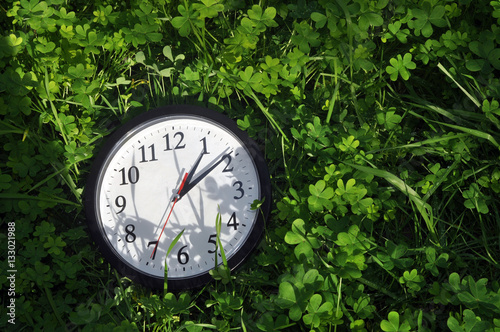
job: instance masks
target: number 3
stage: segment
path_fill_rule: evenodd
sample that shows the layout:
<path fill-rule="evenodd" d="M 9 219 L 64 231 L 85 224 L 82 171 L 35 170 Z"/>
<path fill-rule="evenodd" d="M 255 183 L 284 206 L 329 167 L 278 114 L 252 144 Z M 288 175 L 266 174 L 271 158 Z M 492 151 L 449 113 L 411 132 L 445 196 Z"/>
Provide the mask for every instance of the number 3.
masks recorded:
<path fill-rule="evenodd" d="M 235 190 L 241 193 L 241 195 L 239 196 L 235 196 L 232 198 L 237 199 L 241 199 L 244 195 L 244 190 L 242 188 L 242 183 L 241 181 L 237 181 L 233 184 L 233 188 L 235 185 L 239 187 Z"/>

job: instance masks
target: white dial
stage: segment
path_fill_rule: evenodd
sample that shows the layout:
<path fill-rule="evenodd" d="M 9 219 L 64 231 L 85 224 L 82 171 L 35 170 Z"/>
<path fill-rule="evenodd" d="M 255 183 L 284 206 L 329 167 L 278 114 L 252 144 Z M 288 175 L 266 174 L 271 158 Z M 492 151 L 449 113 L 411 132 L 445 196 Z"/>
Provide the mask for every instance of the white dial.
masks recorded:
<path fill-rule="evenodd" d="M 222 261 L 221 252 L 216 240 L 218 235 L 227 260 L 235 256 L 248 241 L 259 218 L 260 211 L 251 209 L 252 202 L 262 199 L 261 176 L 253 154 L 239 136 L 211 118 L 193 114 L 176 114 L 165 117 L 157 117 L 143 121 L 116 140 L 103 160 L 95 182 L 94 213 L 100 236 L 112 254 L 124 264 L 143 275 L 159 279 L 164 277 L 166 262 L 168 269 L 168 281 L 183 280 L 204 275 Z M 174 238 L 182 232 L 180 239 L 166 256 Z M 220 234 L 216 229 L 216 220 L 219 214 L 221 220 Z"/>

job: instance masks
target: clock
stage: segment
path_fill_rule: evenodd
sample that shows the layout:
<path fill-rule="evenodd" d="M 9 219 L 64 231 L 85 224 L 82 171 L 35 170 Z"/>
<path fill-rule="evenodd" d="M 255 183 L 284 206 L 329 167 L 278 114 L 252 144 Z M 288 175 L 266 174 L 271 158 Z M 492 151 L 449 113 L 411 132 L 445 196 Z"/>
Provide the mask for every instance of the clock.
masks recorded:
<path fill-rule="evenodd" d="M 202 286 L 211 280 L 209 271 L 223 263 L 223 253 L 230 269 L 234 269 L 243 262 L 259 242 L 270 210 L 271 188 L 268 168 L 257 144 L 229 118 L 218 112 L 201 107 L 185 105 L 163 107 L 143 113 L 129 121 L 110 136 L 103 145 L 92 166 L 86 184 L 84 196 L 85 211 L 90 234 L 104 257 L 121 274 L 148 287 L 158 289 L 163 288 L 166 269 L 169 290 L 180 290 Z M 255 201 L 261 201 L 259 209 L 251 208 Z"/>

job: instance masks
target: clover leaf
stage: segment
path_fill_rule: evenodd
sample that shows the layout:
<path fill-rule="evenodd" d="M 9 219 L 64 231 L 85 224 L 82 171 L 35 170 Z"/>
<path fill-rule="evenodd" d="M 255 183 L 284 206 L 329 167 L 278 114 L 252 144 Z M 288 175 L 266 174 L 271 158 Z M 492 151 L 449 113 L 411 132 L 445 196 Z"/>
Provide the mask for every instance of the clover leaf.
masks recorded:
<path fill-rule="evenodd" d="M 432 8 L 429 2 L 424 2 L 422 8 L 423 9 L 416 8 L 412 9 L 412 13 L 415 19 L 408 22 L 408 26 L 414 29 L 417 36 L 421 33 L 425 37 L 430 37 L 433 32 L 433 25 L 438 27 L 442 27 L 446 26 L 447 22 L 445 18 L 443 17 L 446 11 L 445 7 L 441 5 Z"/>
<path fill-rule="evenodd" d="M 66 243 L 59 236 L 54 239 L 52 236 L 49 236 L 46 243 L 44 244 L 44 248 L 48 248 L 48 252 L 52 254 L 57 255 L 61 254 L 63 252 L 62 250 L 66 245 Z"/>
<path fill-rule="evenodd" d="M 9 56 L 13 56 L 17 54 L 21 49 L 21 45 L 23 41 L 23 37 L 18 37 L 14 34 L 10 34 L 10 35 L 2 37 L 0 37 L 0 58 Z"/>
<path fill-rule="evenodd" d="M 93 74 L 93 70 L 89 68 L 85 68 L 83 64 L 81 63 L 80 63 L 75 66 L 70 66 L 68 69 L 68 76 L 73 79 L 83 78 L 91 76 Z"/>
<path fill-rule="evenodd" d="M 313 12 L 312 14 L 311 12 L 311 19 L 315 22 L 316 22 L 315 26 L 319 29 L 325 26 L 328 21 L 328 17 L 323 14 L 317 12 Z"/>
<path fill-rule="evenodd" d="M 491 113 L 500 116 L 500 105 L 498 101 L 494 99 L 490 102 L 489 100 L 485 99 L 483 102 L 482 109 L 484 113 L 488 114 Z"/>
<path fill-rule="evenodd" d="M 493 32 L 489 31 L 485 31 L 480 34 L 479 39 L 473 41 L 469 44 L 469 48 L 472 52 L 482 58 L 480 59 L 472 59 L 466 62 L 466 68 L 472 71 L 477 71 L 482 70 L 491 71 L 491 65 L 496 69 L 500 69 L 500 48 L 496 48 L 496 36 Z"/>
<path fill-rule="evenodd" d="M 276 331 L 284 329 L 289 326 L 289 319 L 286 315 L 282 314 L 278 315 L 275 319 L 271 313 L 267 312 L 260 317 L 256 323 L 256 325 L 260 330 L 265 331 Z"/>
<path fill-rule="evenodd" d="M 178 299 L 174 293 L 169 293 L 165 294 L 163 301 L 164 305 L 169 309 L 171 313 L 176 314 L 187 314 L 189 313 L 188 309 L 193 306 L 192 300 L 190 294 L 185 292 L 178 295 Z"/>
<path fill-rule="evenodd" d="M 313 212 L 318 212 L 323 211 L 325 208 L 330 211 L 333 207 L 333 203 L 329 200 L 334 196 L 334 190 L 330 187 L 326 187 L 326 183 L 324 180 L 320 180 L 314 185 L 309 185 L 309 191 L 312 195 L 308 197 L 309 209 Z"/>
<path fill-rule="evenodd" d="M 276 27 L 279 25 L 273 20 L 276 15 L 276 9 L 273 7 L 267 7 L 264 12 L 259 5 L 253 5 L 251 9 L 247 13 L 252 25 L 258 33 L 264 32 L 266 29 L 266 27 Z"/>
<path fill-rule="evenodd" d="M 481 318 L 476 316 L 474 312 L 470 309 L 466 309 L 463 313 L 463 320 L 462 324 L 454 317 L 449 317 L 447 321 L 447 325 L 449 329 L 453 332 L 470 332 L 468 331 L 479 332 L 486 331 L 490 325 L 487 321 L 481 321 Z"/>
<path fill-rule="evenodd" d="M 8 174 L 1 174 L 1 170 L 0 173 L 0 191 L 10 188 L 12 184 L 11 183 L 12 177 Z"/>
<path fill-rule="evenodd" d="M 50 266 L 44 264 L 38 261 L 34 265 L 34 269 L 30 267 L 26 269 L 26 271 L 21 273 L 21 278 L 34 281 L 40 286 L 45 287 L 52 288 L 52 282 L 54 281 L 53 277 L 53 273 L 50 268 Z"/>
<path fill-rule="evenodd" d="M 359 25 L 358 23 L 359 28 L 366 31 L 371 26 L 381 26 L 384 22 L 384 20 L 381 15 L 374 12 L 367 12 L 362 14 L 359 18 Z"/>
<path fill-rule="evenodd" d="M 218 16 L 219 12 L 223 11 L 224 9 L 224 5 L 220 3 L 219 4 L 219 0 L 201 0 L 201 4 L 199 3 L 194 3 L 193 5 L 193 9 L 194 9 L 200 13 L 200 17 L 203 18 L 213 18 Z"/>
<path fill-rule="evenodd" d="M 337 182 L 337 188 L 334 192 L 338 195 L 341 196 L 345 194 L 349 195 L 349 194 L 353 195 L 357 193 L 357 188 L 355 187 L 356 181 L 355 179 L 351 178 L 344 185 L 344 181 L 340 178 Z"/>
<path fill-rule="evenodd" d="M 311 306 L 310 299 L 315 296 L 313 295 L 323 287 L 325 280 L 323 276 L 315 269 L 309 269 L 306 273 L 303 264 L 295 265 L 293 274 L 285 274 L 280 279 L 279 292 L 278 297 L 275 301 L 277 305 L 283 309 L 289 309 L 289 318 L 298 322 L 309 305 L 310 313 L 314 315 L 314 312 L 322 311 L 321 306 L 317 307 L 319 301 L 317 297 L 313 301 Z M 328 309 L 328 304 L 327 307 L 322 307 Z"/>
<path fill-rule="evenodd" d="M 294 244 L 298 245 L 294 248 L 294 252 L 297 258 L 300 259 L 304 257 L 308 259 L 312 258 L 314 254 L 313 249 L 319 248 L 321 244 L 318 240 L 315 235 L 311 234 L 307 234 L 305 227 L 305 222 L 301 219 L 296 219 L 292 225 L 291 231 L 288 231 L 285 236 L 285 242 L 289 244 Z"/>
<path fill-rule="evenodd" d="M 316 328 L 320 326 L 322 318 L 326 317 L 333 308 L 333 303 L 329 302 L 322 303 L 324 298 L 319 294 L 314 294 L 310 299 L 306 310 L 309 313 L 303 316 L 303 320 L 305 324 L 310 325 Z"/>
<path fill-rule="evenodd" d="M 262 89 L 262 77 L 263 77 L 261 73 L 254 73 L 254 68 L 251 66 L 247 66 L 245 71 L 240 71 L 238 75 L 240 76 L 241 81 L 237 83 L 237 87 L 243 91 L 248 94 L 253 94 L 252 89 L 259 93 Z"/>
<path fill-rule="evenodd" d="M 305 53 L 309 53 L 312 47 L 316 47 L 320 45 L 320 38 L 319 40 L 320 33 L 313 30 L 311 26 L 305 21 L 303 21 L 299 24 L 295 22 L 295 28 L 298 34 L 291 37 L 292 42 L 297 45 L 300 50 Z"/>
<path fill-rule="evenodd" d="M 410 53 L 406 53 L 403 58 L 399 53 L 396 58 L 390 58 L 390 64 L 392 65 L 386 67 L 386 72 L 389 74 L 392 81 L 396 81 L 400 75 L 404 80 L 408 80 L 410 76 L 409 70 L 412 70 L 416 68 L 416 64 L 412 60 L 412 56 Z"/>
<path fill-rule="evenodd" d="M 441 253 L 436 259 L 436 249 L 432 247 L 428 247 L 425 251 L 428 263 L 425 264 L 425 268 L 430 271 L 431 271 L 432 275 L 437 276 L 439 275 L 438 267 L 445 268 L 448 266 L 447 262 L 450 256 L 446 253 Z"/>
<path fill-rule="evenodd" d="M 35 232 L 33 233 L 35 236 L 39 236 L 41 241 L 44 241 L 44 239 L 50 236 L 51 233 L 52 235 L 56 228 L 52 224 L 45 221 L 41 221 L 43 222 L 38 226 L 35 227 Z"/>
<path fill-rule="evenodd" d="M 407 38 L 410 34 L 410 30 L 408 29 L 401 29 L 402 25 L 402 21 L 397 21 L 393 23 L 389 23 L 388 28 L 389 32 L 384 35 L 384 40 L 390 39 L 394 37 L 394 36 L 402 43 L 407 43 Z"/>
<path fill-rule="evenodd" d="M 276 302 L 281 308 L 289 308 L 296 304 L 296 298 L 295 291 L 292 284 L 288 282 L 282 282 L 279 286 L 279 296 Z"/>
<path fill-rule="evenodd" d="M 392 130 L 396 128 L 402 120 L 401 116 L 396 114 L 395 108 L 391 107 L 389 111 L 377 113 L 377 122 L 382 125 L 388 130 Z"/>
<path fill-rule="evenodd" d="M 464 191 L 462 195 L 466 200 L 464 203 L 465 207 L 472 209 L 477 209 L 478 212 L 485 214 L 489 213 L 489 209 L 487 205 L 487 199 L 490 198 L 480 192 L 479 186 L 475 183 L 472 183 L 469 187 L 469 189 Z"/>
<path fill-rule="evenodd" d="M 402 277 L 399 278 L 399 282 L 402 284 L 406 284 L 410 292 L 412 293 L 420 291 L 423 286 L 425 282 L 425 280 L 423 276 L 419 275 L 417 270 L 413 268 L 411 272 L 407 271 L 404 272 Z"/>
<path fill-rule="evenodd" d="M 202 21 L 195 23 L 200 14 L 200 12 L 193 10 L 193 6 L 184 7 L 183 5 L 179 5 L 178 10 L 181 16 L 174 17 L 171 21 L 172 26 L 178 30 L 179 34 L 183 37 L 187 37 L 191 32 L 192 24 L 200 25 Z"/>
<path fill-rule="evenodd" d="M 388 315 L 388 320 L 383 320 L 380 325 L 381 329 L 386 332 L 409 332 L 411 329 L 410 324 L 405 319 L 401 325 L 400 322 L 400 318 L 399 313 L 395 312 L 396 311 L 391 311 Z"/>

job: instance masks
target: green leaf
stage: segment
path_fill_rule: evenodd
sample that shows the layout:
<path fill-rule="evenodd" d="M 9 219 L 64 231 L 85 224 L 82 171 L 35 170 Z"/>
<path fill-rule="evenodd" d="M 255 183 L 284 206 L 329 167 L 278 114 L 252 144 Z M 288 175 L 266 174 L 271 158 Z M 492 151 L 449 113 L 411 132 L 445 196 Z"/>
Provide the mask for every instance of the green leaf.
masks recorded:
<path fill-rule="evenodd" d="M 89 68 L 90 69 L 86 69 L 83 64 L 80 63 L 75 66 L 70 66 L 68 69 L 68 76 L 73 79 L 83 78 L 91 76 L 93 74 L 93 70 Z"/>
<path fill-rule="evenodd" d="M 0 191 L 5 190 L 10 188 L 12 184 L 9 182 L 11 182 L 12 178 L 10 175 L 6 174 L 1 174 L 0 172 Z"/>
<path fill-rule="evenodd" d="M 285 242 L 289 244 L 294 244 L 298 245 L 294 249 L 294 253 L 299 260 L 303 258 L 309 259 L 313 257 L 314 253 L 313 248 L 316 249 L 320 247 L 320 243 L 317 239 L 313 234 L 308 235 L 305 228 L 305 222 L 301 219 L 297 219 L 293 222 L 291 231 L 288 231 L 285 236 Z"/>
<path fill-rule="evenodd" d="M 200 79 L 200 75 L 198 71 L 194 71 L 189 67 L 185 67 L 183 75 L 184 78 L 189 81 L 197 81 Z"/>
<path fill-rule="evenodd" d="M 411 328 L 409 324 L 406 320 L 400 326 L 400 317 L 398 313 L 394 311 L 391 311 L 388 315 L 388 320 L 383 320 L 380 325 L 381 329 L 386 332 L 408 332 L 412 329 Z"/>
<path fill-rule="evenodd" d="M 198 11 L 193 10 L 192 5 L 187 8 L 182 5 L 178 5 L 178 10 L 181 16 L 174 17 L 171 21 L 172 26 L 177 29 L 179 33 L 182 37 L 186 37 L 190 34 L 192 29 L 192 25 L 196 25 L 200 26 L 201 22 L 195 23 L 195 19 L 196 20 L 200 14 Z"/>
<path fill-rule="evenodd" d="M 356 180 L 352 178 L 351 177 L 344 185 L 344 181 L 341 179 L 337 180 L 337 188 L 334 192 L 338 195 L 341 196 L 345 194 L 355 194 L 356 192 L 355 183 L 356 185 Z"/>
<path fill-rule="evenodd" d="M 429 2 L 424 2 L 422 8 L 423 9 L 417 8 L 412 9 L 412 13 L 415 19 L 409 22 L 408 25 L 409 27 L 414 29 L 417 36 L 421 33 L 425 37 L 430 37 L 433 32 L 433 25 L 439 27 L 443 27 L 447 25 L 447 21 L 443 17 L 446 11 L 445 7 L 441 5 L 432 8 Z"/>
<path fill-rule="evenodd" d="M 3 57 L 12 56 L 16 55 L 21 49 L 21 45 L 23 41 L 23 37 L 18 37 L 14 34 L 10 34 L 7 36 L 0 37 L 0 59 Z"/>
<path fill-rule="evenodd" d="M 319 29 L 325 26 L 328 21 L 328 17 L 323 14 L 317 12 L 313 12 L 312 14 L 311 12 L 311 19 L 315 22 L 316 22 L 315 26 Z"/>
<path fill-rule="evenodd" d="M 364 166 L 348 163 L 344 163 L 347 165 L 369 174 L 386 179 L 386 180 L 403 193 L 413 202 L 424 220 L 429 231 L 432 240 L 438 243 L 434 222 L 432 219 L 432 207 L 421 199 L 417 192 L 409 186 L 402 180 L 393 174 L 389 172 L 375 168 L 371 168 Z"/>
<path fill-rule="evenodd" d="M 55 255 L 59 255 L 63 251 L 60 249 L 67 245 L 66 244 L 59 236 L 54 239 L 53 237 L 49 236 L 46 243 L 44 244 L 44 248 L 49 248 L 48 253 L 54 254 Z"/>
<path fill-rule="evenodd" d="M 45 40 L 41 40 L 39 44 L 38 42 L 35 46 L 36 50 L 37 50 L 42 53 L 45 54 L 52 52 L 55 48 L 56 47 L 55 43 L 51 41 L 47 42 Z"/>
<path fill-rule="evenodd" d="M 237 83 L 237 87 L 243 91 L 248 95 L 250 95 L 253 93 L 252 90 L 259 92 L 262 90 L 262 73 L 254 73 L 254 68 L 251 66 L 247 66 L 245 71 L 240 71 L 238 74 L 241 80 Z"/>
<path fill-rule="evenodd" d="M 379 124 L 384 125 L 387 130 L 392 130 L 398 127 L 399 123 L 402 121 L 402 117 L 400 115 L 396 114 L 395 108 L 391 108 L 387 112 L 383 112 L 377 113 L 377 120 Z"/>
<path fill-rule="evenodd" d="M 342 143 L 338 145 L 338 148 L 342 151 L 344 152 L 356 150 L 360 143 L 360 141 L 355 139 L 356 138 L 352 135 L 351 135 L 346 138 L 347 137 L 342 137 Z"/>
<path fill-rule="evenodd" d="M 469 189 L 462 192 L 462 196 L 467 200 L 464 203 L 465 207 L 471 209 L 475 209 L 479 212 L 485 214 L 489 214 L 489 209 L 487 205 L 487 197 L 483 194 L 481 192 L 477 183 L 472 183 L 469 187 Z"/>
<path fill-rule="evenodd" d="M 311 51 L 311 47 L 316 47 L 320 45 L 319 32 L 314 31 L 310 25 L 305 21 L 303 21 L 299 24 L 295 23 L 294 27 L 298 34 L 291 37 L 292 42 L 297 45 L 300 50 L 305 53 L 309 53 Z"/>
<path fill-rule="evenodd" d="M 297 219 L 293 222 L 292 227 L 292 231 L 287 232 L 285 236 L 285 242 L 289 244 L 298 244 L 304 241 L 306 233 L 304 226 L 305 222 L 301 219 Z"/>
<path fill-rule="evenodd" d="M 449 329 L 453 332 L 480 332 L 487 331 L 491 325 L 485 321 L 481 321 L 481 318 L 476 316 L 472 310 L 466 309 L 463 313 L 463 321 L 462 325 L 455 317 L 449 317 L 447 321 L 447 325 Z"/>
<path fill-rule="evenodd" d="M 267 7 L 264 12 L 259 5 L 253 5 L 251 9 L 248 10 L 248 16 L 251 21 L 252 26 L 255 28 L 258 33 L 264 32 L 266 29 L 266 27 L 276 27 L 279 25 L 273 20 L 276 15 L 276 9 L 273 7 Z"/>
<path fill-rule="evenodd" d="M 395 37 L 402 43 L 407 43 L 407 38 L 410 34 L 410 30 L 408 29 L 401 29 L 402 25 L 402 21 L 397 21 L 393 23 L 389 23 L 388 28 L 389 32 L 384 35 L 385 40 L 386 39 L 391 39 Z"/>
<path fill-rule="evenodd" d="M 409 273 L 409 271 L 405 271 L 402 277 L 399 279 L 400 283 L 405 284 L 407 285 L 411 292 L 416 292 L 420 291 L 422 286 L 423 286 L 425 280 L 424 280 L 423 276 L 419 275 L 417 270 L 416 269 L 412 269 Z"/>
<path fill-rule="evenodd" d="M 358 23 L 359 28 L 363 30 L 367 30 L 371 26 L 378 27 L 376 26 L 381 26 L 384 22 L 382 16 L 374 12 L 366 12 L 368 13 L 363 13 L 359 18 L 359 25 Z"/>
<path fill-rule="evenodd" d="M 399 53 L 396 58 L 391 58 L 389 62 L 391 65 L 386 67 L 386 72 L 389 74 L 392 81 L 396 81 L 399 75 L 405 80 L 408 80 L 410 76 L 409 70 L 412 70 L 416 68 L 416 64 L 412 61 L 412 57 L 411 53 L 406 53 L 403 58 Z"/>
<path fill-rule="evenodd" d="M 279 307 L 283 309 L 289 308 L 296 304 L 296 298 L 295 291 L 293 285 L 288 282 L 284 282 L 280 283 L 279 288 L 278 299 L 276 299 L 276 302 Z"/>
<path fill-rule="evenodd" d="M 322 304 L 323 300 L 322 296 L 319 294 L 314 294 L 310 299 L 306 310 L 309 313 L 303 316 L 303 320 L 306 325 L 310 325 L 316 328 L 320 326 L 322 318 L 328 315 L 329 311 L 333 310 L 333 304 L 330 302 L 326 302 Z"/>
<path fill-rule="evenodd" d="M 218 0 L 201 0 L 202 4 L 196 3 L 193 4 L 193 9 L 199 12 L 200 14 L 200 18 L 213 18 L 218 16 L 220 11 L 221 13 L 224 9 L 224 5 L 218 2 L 221 2 Z"/>
<path fill-rule="evenodd" d="M 323 211 L 325 208 L 330 211 L 333 207 L 333 203 L 329 200 L 334 196 L 334 190 L 330 187 L 326 187 L 326 183 L 324 180 L 320 180 L 314 185 L 309 185 L 309 191 L 311 194 L 308 199 L 309 208 L 312 212 L 316 212 Z"/>
<path fill-rule="evenodd" d="M 165 263 L 164 268 L 164 295 L 166 295 L 168 291 L 168 269 L 167 258 L 184 233 L 185 229 L 183 229 L 172 241 L 168 248 L 164 263 Z"/>

